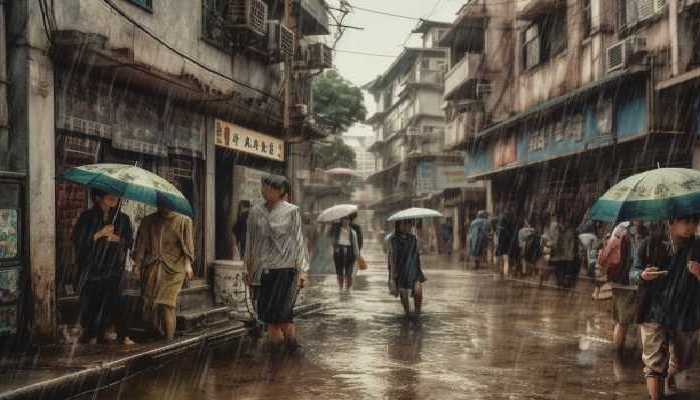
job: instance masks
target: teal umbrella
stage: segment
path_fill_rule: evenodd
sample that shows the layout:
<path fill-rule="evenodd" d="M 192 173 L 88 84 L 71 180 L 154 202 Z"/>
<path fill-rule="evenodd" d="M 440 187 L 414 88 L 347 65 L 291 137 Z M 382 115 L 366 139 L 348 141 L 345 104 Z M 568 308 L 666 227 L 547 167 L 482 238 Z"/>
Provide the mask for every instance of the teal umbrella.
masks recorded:
<path fill-rule="evenodd" d="M 183 194 L 173 185 L 163 178 L 137 166 L 121 164 L 93 164 L 73 168 L 67 171 L 62 177 L 63 179 L 95 189 L 101 190 L 119 197 L 147 204 L 156 207 L 162 207 L 190 217 L 194 215 L 192 207 Z"/>
<path fill-rule="evenodd" d="M 675 168 L 658 168 L 628 177 L 612 187 L 594 204 L 590 211 L 591 219 L 611 222 L 633 220 L 664 220 L 672 218 L 700 214 L 700 171 L 691 169 Z"/>

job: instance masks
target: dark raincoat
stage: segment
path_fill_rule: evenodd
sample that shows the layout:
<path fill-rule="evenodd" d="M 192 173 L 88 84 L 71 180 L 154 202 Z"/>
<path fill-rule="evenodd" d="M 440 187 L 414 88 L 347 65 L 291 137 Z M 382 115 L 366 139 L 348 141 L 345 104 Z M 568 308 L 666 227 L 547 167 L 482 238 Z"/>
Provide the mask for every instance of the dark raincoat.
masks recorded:
<path fill-rule="evenodd" d="M 634 265 L 630 271 L 630 283 L 639 285 L 640 291 L 640 308 L 638 322 L 646 322 L 657 323 L 669 329 L 675 329 L 683 331 L 694 331 L 700 329 L 700 281 L 688 271 L 687 264 L 689 259 L 700 260 L 700 239 L 694 239 L 674 253 L 669 239 L 658 235 L 644 240 L 639 247 Z M 645 281 L 640 277 L 643 270 L 651 265 L 660 269 L 670 271 L 667 275 L 652 281 Z"/>
<path fill-rule="evenodd" d="M 489 220 L 483 217 L 478 217 L 470 224 L 469 231 L 469 254 L 473 257 L 479 257 L 484 255 L 488 244 L 488 239 L 490 231 L 490 224 Z"/>
<path fill-rule="evenodd" d="M 422 271 L 417 239 L 414 235 L 395 232 L 389 239 L 389 267 L 390 277 L 396 281 L 398 289 L 414 290 L 416 282 L 425 282 L 426 279 Z"/>

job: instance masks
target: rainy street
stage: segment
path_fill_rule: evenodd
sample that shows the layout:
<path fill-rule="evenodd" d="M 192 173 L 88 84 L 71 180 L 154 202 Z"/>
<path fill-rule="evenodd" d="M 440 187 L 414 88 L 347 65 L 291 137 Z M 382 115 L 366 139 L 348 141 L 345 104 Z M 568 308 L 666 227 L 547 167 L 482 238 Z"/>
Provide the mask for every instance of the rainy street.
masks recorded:
<path fill-rule="evenodd" d="M 325 311 L 300 320 L 299 327 L 304 353 L 275 361 L 260 348 L 244 352 L 235 347 L 218 349 L 209 357 L 198 356 L 199 363 L 178 361 L 155 372 L 131 379 L 99 395 L 97 399 L 165 399 L 169 400 L 210 399 L 278 399 L 282 393 L 286 399 L 564 399 L 645 399 L 639 350 L 630 349 L 638 342 L 632 340 L 624 360 L 616 360 L 610 341 L 612 325 L 607 302 L 593 302 L 588 295 L 549 288 L 539 289 L 530 284 L 503 281 L 486 271 L 465 271 L 459 263 L 431 260 L 427 266 L 425 314 L 415 320 L 404 319 L 399 301 L 387 295 L 385 274 L 380 263 L 373 263 L 369 271 L 359 275 L 352 292 L 338 292 L 334 276 L 316 276 L 307 296 L 320 296 L 329 303 Z M 696 399 L 700 389 L 695 381 L 694 391 L 679 399 Z"/>

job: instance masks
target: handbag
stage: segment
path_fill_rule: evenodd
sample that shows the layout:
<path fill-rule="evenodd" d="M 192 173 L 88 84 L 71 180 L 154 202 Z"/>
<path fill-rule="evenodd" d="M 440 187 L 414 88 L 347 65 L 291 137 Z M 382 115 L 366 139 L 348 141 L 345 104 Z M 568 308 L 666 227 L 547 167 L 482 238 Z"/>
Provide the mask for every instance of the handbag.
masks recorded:
<path fill-rule="evenodd" d="M 368 265 L 365 259 L 361 256 L 360 255 L 357 262 L 359 271 L 360 270 L 367 270 L 368 266 Z"/>

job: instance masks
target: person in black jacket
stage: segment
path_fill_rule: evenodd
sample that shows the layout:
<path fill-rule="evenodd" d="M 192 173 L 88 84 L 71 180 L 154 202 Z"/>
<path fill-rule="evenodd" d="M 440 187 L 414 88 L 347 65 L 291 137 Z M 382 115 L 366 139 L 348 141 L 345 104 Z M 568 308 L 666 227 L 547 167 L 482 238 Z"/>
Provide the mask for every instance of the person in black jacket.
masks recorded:
<path fill-rule="evenodd" d="M 363 244 L 363 238 L 360 226 L 352 222 L 356 217 L 356 213 L 344 218 L 338 223 L 334 225 L 331 234 L 333 246 L 334 261 L 339 287 L 341 290 L 344 286 L 348 291 L 352 286 L 352 277 L 354 270 L 354 266 L 360 256 L 361 251 Z"/>
<path fill-rule="evenodd" d="M 74 245 L 79 275 L 80 305 L 80 318 L 83 331 L 80 339 L 80 343 L 89 343 L 96 339 L 99 342 L 107 342 L 106 331 L 112 322 L 116 327 L 118 339 L 122 344 L 134 344 L 127 335 L 126 319 L 119 310 L 123 303 L 121 292 L 121 280 L 125 269 L 127 253 L 133 244 L 133 234 L 131 222 L 127 215 L 117 210 L 120 198 L 98 190 L 92 190 L 92 196 L 94 207 L 81 214 L 73 230 L 72 239 Z"/>

